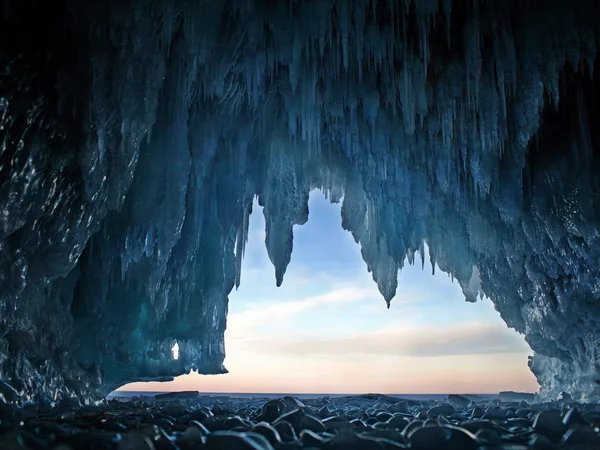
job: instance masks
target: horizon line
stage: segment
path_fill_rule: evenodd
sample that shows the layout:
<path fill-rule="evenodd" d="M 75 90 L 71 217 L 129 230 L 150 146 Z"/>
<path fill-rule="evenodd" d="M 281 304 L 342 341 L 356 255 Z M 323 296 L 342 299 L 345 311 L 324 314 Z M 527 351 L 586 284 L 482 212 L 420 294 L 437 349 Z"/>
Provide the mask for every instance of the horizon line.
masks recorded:
<path fill-rule="evenodd" d="M 340 395 L 346 396 L 361 395 L 384 395 L 388 396 L 409 395 L 498 395 L 501 393 L 517 393 L 536 394 L 539 392 L 523 391 L 516 391 L 512 390 L 489 392 L 452 392 L 442 393 L 438 392 L 430 393 L 425 392 L 419 393 L 392 393 L 374 392 L 352 393 L 329 393 L 307 392 L 243 392 L 221 391 L 199 391 L 191 389 L 193 390 L 120 390 L 115 390 L 110 393 L 141 393 L 148 392 L 154 393 L 158 392 L 163 393 L 172 393 L 195 392 L 202 395 L 213 394 L 233 394 L 237 395 L 246 394 L 258 395 L 262 394 L 267 395 L 317 395 L 321 396 Z"/>

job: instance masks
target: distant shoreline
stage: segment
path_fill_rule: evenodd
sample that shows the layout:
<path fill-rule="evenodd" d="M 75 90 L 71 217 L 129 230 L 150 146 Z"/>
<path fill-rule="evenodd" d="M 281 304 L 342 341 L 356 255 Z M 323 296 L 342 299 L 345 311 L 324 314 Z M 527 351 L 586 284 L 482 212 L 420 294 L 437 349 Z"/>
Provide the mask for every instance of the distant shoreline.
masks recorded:
<path fill-rule="evenodd" d="M 309 399 L 327 397 L 336 398 L 365 395 L 367 394 L 338 394 L 316 393 L 311 394 L 303 393 L 233 393 L 211 392 L 199 392 L 198 395 L 204 397 L 239 398 L 278 398 L 286 396 L 290 396 L 300 399 Z M 177 393 L 177 391 L 113 391 L 106 398 L 110 398 L 153 397 L 157 395 L 169 393 Z M 412 400 L 433 400 L 446 398 L 453 393 L 447 394 L 380 394 L 392 397 L 399 397 Z M 474 396 L 485 398 L 495 398 L 499 396 L 499 393 L 494 394 L 462 393 L 459 395 Z"/>

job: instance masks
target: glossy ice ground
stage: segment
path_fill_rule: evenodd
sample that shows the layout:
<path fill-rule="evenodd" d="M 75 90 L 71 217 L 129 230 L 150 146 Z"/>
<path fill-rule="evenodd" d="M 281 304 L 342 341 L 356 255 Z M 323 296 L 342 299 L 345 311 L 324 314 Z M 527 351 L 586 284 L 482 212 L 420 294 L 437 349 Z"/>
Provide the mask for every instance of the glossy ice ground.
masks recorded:
<path fill-rule="evenodd" d="M 503 402 L 496 398 L 452 395 L 442 400 L 418 400 L 373 394 L 357 396 L 298 398 L 288 396 L 275 398 L 245 398 L 193 396 L 186 394 L 183 400 L 177 399 L 176 393 L 163 400 L 139 399 L 123 402 L 112 400 L 100 405 L 73 409 L 65 404 L 53 409 L 28 408 L 16 409 L 6 406 L 0 409 L 0 447 L 13 450 L 31 448 L 64 450 L 93 449 L 162 450 L 191 449 L 236 450 L 322 449 L 327 450 L 393 450 L 398 449 L 429 450 L 505 450 L 552 449 L 597 450 L 599 446 L 600 404 L 579 404 L 567 398 L 560 402 L 537 403 L 518 400 Z"/>

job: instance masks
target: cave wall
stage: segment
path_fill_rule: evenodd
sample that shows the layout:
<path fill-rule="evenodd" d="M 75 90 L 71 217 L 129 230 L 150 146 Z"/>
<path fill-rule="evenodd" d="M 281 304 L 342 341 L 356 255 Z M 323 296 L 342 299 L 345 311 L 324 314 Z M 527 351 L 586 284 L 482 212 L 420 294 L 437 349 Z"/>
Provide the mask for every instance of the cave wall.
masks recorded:
<path fill-rule="evenodd" d="M 281 285 L 293 248 L 292 226 L 308 220 L 308 192 L 315 187 L 325 190 L 334 202 L 343 198 L 342 224 L 361 246 L 363 258 L 388 305 L 396 294 L 398 270 L 428 243 L 431 261 L 458 280 L 469 302 L 486 293 L 509 326 L 524 334 L 536 355 L 529 364 L 549 397 L 563 390 L 596 396 L 600 377 L 597 340 L 600 335 L 599 200 L 597 59 L 599 8 L 589 1 L 453 1 L 449 0 L 245 1 L 140 0 L 93 2 L 7 1 L 0 22 L 0 377 L 5 396 L 47 402 L 70 398 L 86 400 L 133 380 L 166 379 L 196 369 L 203 373 L 222 373 L 228 293 L 242 281 L 241 266 L 254 195 L 265 209 L 267 250 L 275 269 L 275 282 Z M 173 362 L 170 349 L 177 340 L 181 357 Z"/>

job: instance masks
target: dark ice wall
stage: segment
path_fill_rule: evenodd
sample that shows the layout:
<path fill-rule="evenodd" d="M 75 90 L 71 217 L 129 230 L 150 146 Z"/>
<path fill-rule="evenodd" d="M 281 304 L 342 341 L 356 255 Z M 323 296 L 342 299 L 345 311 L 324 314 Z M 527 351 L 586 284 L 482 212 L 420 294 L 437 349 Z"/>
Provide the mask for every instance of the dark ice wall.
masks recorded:
<path fill-rule="evenodd" d="M 265 207 L 267 251 L 275 267 L 275 282 L 281 283 L 292 253 L 292 226 L 308 220 L 308 192 L 316 187 L 325 190 L 333 201 L 343 200 L 343 224 L 361 245 L 363 257 L 387 303 L 395 296 L 398 270 L 428 243 L 431 259 L 457 279 L 470 302 L 483 292 L 490 297 L 508 325 L 525 334 L 536 355 L 530 364 L 547 396 L 562 391 L 599 394 L 600 280 L 600 207 L 598 47 L 600 8 L 591 0 L 464 1 L 438 0 L 221 1 L 165 0 L 62 1 L 6 0 L 0 18 L 0 373 L 3 395 L 47 402 L 73 397 L 84 400 L 133 380 L 167 379 L 195 368 L 202 373 L 223 373 L 227 294 L 238 284 L 253 196 Z M 173 362 L 170 350 L 176 340 L 180 347 L 180 359 Z"/>

